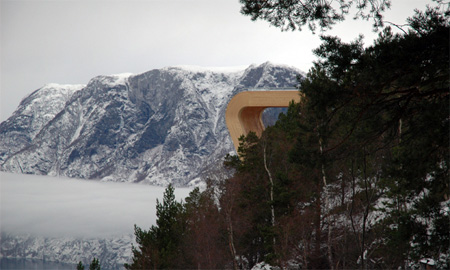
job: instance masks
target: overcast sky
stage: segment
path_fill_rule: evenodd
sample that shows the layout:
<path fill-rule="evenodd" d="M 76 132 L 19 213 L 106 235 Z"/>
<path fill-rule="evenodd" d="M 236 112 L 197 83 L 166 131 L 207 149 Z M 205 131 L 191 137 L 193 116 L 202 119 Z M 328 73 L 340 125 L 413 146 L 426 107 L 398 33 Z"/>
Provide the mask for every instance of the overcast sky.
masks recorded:
<path fill-rule="evenodd" d="M 1 62 L 0 121 L 6 120 L 16 108 L 22 98 L 47 83 L 76 84 L 85 84 L 94 76 L 129 72 L 134 73 L 141 73 L 152 69 L 175 65 L 224 66 L 239 66 L 262 63 L 268 61 L 280 64 L 288 64 L 307 72 L 315 58 L 311 51 L 320 45 L 319 34 L 314 35 L 305 28 L 302 32 L 283 32 L 263 21 L 254 22 L 248 17 L 240 14 L 240 5 L 238 0 L 145 0 L 138 1 L 128 0 L 80 0 L 76 1 L 64 0 L 1 0 L 0 10 L 1 46 Z M 350 16 L 345 22 L 339 24 L 326 34 L 337 35 L 346 41 L 354 40 L 361 32 L 366 37 L 365 42 L 370 44 L 375 37 L 370 22 L 353 21 Z M 406 18 L 412 15 L 415 8 L 422 9 L 432 0 L 392 0 L 392 9 L 385 14 L 387 20 L 403 25 Z"/>

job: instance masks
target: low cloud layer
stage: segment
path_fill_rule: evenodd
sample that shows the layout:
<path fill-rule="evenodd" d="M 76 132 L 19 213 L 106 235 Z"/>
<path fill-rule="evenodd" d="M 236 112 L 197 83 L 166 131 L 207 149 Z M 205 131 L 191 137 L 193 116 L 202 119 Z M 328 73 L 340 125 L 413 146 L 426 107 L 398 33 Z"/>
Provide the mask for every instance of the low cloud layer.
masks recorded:
<path fill-rule="evenodd" d="M 28 234 L 49 237 L 71 237 L 84 238 L 113 236 L 133 233 L 133 225 L 136 224 L 142 228 L 147 229 L 156 222 L 156 199 L 162 200 L 164 188 L 144 185 L 124 183 L 108 183 L 96 181 L 81 180 L 43 176 L 12 174 L 0 172 L 0 225 L 1 232 L 17 234 Z M 176 198 L 178 201 L 185 198 L 191 190 L 187 188 L 175 189 Z"/>

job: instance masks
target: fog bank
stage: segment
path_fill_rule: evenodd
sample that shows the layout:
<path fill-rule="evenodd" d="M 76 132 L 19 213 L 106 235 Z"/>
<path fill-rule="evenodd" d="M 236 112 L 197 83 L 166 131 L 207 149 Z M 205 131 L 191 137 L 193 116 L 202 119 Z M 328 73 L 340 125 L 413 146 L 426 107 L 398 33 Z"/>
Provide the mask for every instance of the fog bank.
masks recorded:
<path fill-rule="evenodd" d="M 75 237 L 79 238 L 106 237 L 133 233 L 134 224 L 147 230 L 156 220 L 156 199 L 162 200 L 165 188 L 145 185 L 125 183 L 115 183 L 31 175 L 11 174 L 0 171 L 0 228 L 1 232 L 17 234 L 28 234 L 49 237 Z M 176 188 L 175 193 L 178 201 L 185 198 L 192 189 L 186 188 Z"/>

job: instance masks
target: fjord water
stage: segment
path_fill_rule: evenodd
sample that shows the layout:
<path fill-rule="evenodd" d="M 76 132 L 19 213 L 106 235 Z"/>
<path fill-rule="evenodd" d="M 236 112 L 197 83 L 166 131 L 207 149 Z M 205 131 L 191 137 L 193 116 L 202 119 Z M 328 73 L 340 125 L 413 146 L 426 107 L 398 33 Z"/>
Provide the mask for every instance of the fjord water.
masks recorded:
<path fill-rule="evenodd" d="M 18 259 L 2 258 L 0 261 L 0 269 L 11 270 L 16 269 L 25 270 L 23 269 L 31 270 L 35 269 L 36 270 L 57 270 L 76 269 L 76 264 L 69 264 L 65 263 L 51 262 L 43 260 Z"/>

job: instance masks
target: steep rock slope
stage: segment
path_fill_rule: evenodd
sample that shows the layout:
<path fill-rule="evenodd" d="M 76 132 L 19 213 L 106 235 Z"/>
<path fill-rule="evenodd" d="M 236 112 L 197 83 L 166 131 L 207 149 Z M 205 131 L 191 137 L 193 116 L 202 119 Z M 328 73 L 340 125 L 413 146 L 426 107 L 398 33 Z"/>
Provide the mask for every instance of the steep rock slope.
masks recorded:
<path fill-rule="evenodd" d="M 244 70 L 236 72 L 217 72 L 181 67 L 172 67 L 152 70 L 138 75 L 126 74 L 94 77 L 86 86 L 47 86 L 38 90 L 23 100 L 16 112 L 6 121 L 0 124 L 0 170 L 12 172 L 63 176 L 111 181 L 141 182 L 160 185 L 171 183 L 178 185 L 185 185 L 199 181 L 202 171 L 223 159 L 225 154 L 234 150 L 226 128 L 224 116 L 227 104 L 231 97 L 237 93 L 252 88 L 275 88 L 296 86 L 300 71 L 290 67 L 265 63 L 258 66 L 251 66 Z M 60 94 L 47 94 L 48 89 L 58 89 Z M 35 122 L 28 119 L 40 119 Z"/>
<path fill-rule="evenodd" d="M 101 263 L 102 269 L 123 269 L 123 265 L 130 262 L 132 255 L 132 247 L 134 235 L 126 235 L 109 238 L 80 239 L 68 237 L 54 238 L 48 238 L 40 236 L 24 235 L 12 235 L 1 232 L 0 239 L 2 244 L 0 247 L 0 258 L 20 259 L 21 258 L 25 259 L 38 260 L 45 262 L 59 262 L 73 264 L 75 270 L 75 265 L 80 261 L 85 265 L 89 265 L 93 258 L 97 258 Z"/>
<path fill-rule="evenodd" d="M 31 144 L 31 142 L 43 127 L 58 113 L 64 108 L 65 104 L 75 92 L 82 89 L 86 85 L 70 85 L 48 84 L 43 87 L 35 91 L 22 100 L 17 110 L 5 121 L 0 124 L 0 165 L 5 158 L 14 153 Z"/>

